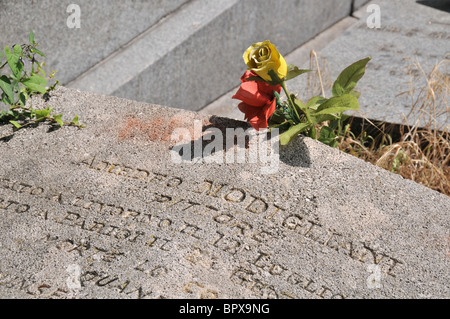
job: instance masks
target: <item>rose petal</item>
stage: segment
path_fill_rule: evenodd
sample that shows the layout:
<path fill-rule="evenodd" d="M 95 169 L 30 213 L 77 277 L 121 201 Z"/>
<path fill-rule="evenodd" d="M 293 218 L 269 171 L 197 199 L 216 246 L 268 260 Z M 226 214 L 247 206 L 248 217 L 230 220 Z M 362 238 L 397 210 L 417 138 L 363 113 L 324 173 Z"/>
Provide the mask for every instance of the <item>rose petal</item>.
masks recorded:
<path fill-rule="evenodd" d="M 261 108 L 257 107 L 251 106 L 243 102 L 238 105 L 238 107 L 242 113 L 243 112 L 245 115 L 244 119 L 247 120 L 248 120 L 251 118 L 258 116 L 258 115 L 261 111 Z"/>
<path fill-rule="evenodd" d="M 249 105 L 258 107 L 262 107 L 269 101 L 273 98 L 273 93 L 274 92 L 270 91 L 270 95 L 265 93 L 263 89 L 262 91 L 257 81 L 251 81 L 242 83 L 239 89 L 236 93 L 232 98 L 234 99 L 238 99 L 245 103 Z"/>
<path fill-rule="evenodd" d="M 254 77 L 258 77 L 258 76 L 255 72 L 247 70 L 241 78 L 241 82 L 243 83 L 248 82 L 256 82 L 258 85 L 258 91 L 260 91 L 266 94 L 270 95 L 271 99 L 273 96 L 273 92 L 271 91 L 275 91 L 279 93 L 281 92 L 281 85 L 272 86 L 266 82 L 262 81 L 259 81 L 249 80 L 249 78 Z"/>
<path fill-rule="evenodd" d="M 240 103 L 238 107 L 245 115 L 245 119 L 257 130 L 263 129 L 268 127 L 268 120 L 275 110 L 276 106 L 276 100 L 274 99 L 273 101 L 269 101 L 264 107 L 255 107 L 244 103 Z"/>
<path fill-rule="evenodd" d="M 276 107 L 276 99 L 275 99 L 268 103 L 268 105 L 264 108 L 263 108 L 265 115 L 266 121 L 270 118 L 275 111 Z"/>
<path fill-rule="evenodd" d="M 255 43 L 246 50 L 243 55 L 244 61 L 247 66 L 265 80 L 269 81 L 273 80 L 269 74 L 268 74 L 270 70 L 275 71 L 280 79 L 286 78 L 287 72 L 287 65 L 283 56 L 279 53 L 277 49 L 270 41 L 266 40 L 267 41 Z"/>
<path fill-rule="evenodd" d="M 241 80 L 242 84 L 244 82 L 247 82 L 250 77 L 257 77 L 258 75 L 252 71 L 248 70 L 246 71 L 245 71 L 240 80 Z"/>

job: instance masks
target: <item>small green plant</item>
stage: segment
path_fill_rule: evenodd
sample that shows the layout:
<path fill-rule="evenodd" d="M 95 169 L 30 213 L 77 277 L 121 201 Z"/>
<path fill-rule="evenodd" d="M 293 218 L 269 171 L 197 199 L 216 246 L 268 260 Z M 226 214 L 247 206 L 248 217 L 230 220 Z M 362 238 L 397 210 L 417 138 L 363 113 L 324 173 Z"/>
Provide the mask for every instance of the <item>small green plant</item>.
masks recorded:
<path fill-rule="evenodd" d="M 344 121 L 350 117 L 343 114 L 346 110 L 355 110 L 359 109 L 358 99 L 360 94 L 353 89 L 364 74 L 366 65 L 372 58 L 366 58 L 352 64 L 341 73 L 333 85 L 331 98 L 325 98 L 324 95 L 311 98 L 307 103 L 304 103 L 293 94 L 291 94 L 283 87 L 288 97 L 287 101 L 273 113 L 286 120 L 277 124 L 277 116 L 270 120 L 271 127 L 288 128 L 280 137 L 281 142 L 283 145 L 287 144 L 300 133 L 302 133 L 325 144 L 335 148 L 338 146 L 338 137 L 344 135 L 349 128 L 343 126 Z M 293 114 L 289 115 L 288 109 L 294 110 Z M 296 68 L 291 65 L 290 68 Z"/>
<path fill-rule="evenodd" d="M 0 111 L 0 123 L 9 123 L 13 125 L 16 130 L 45 121 L 62 126 L 67 125 L 75 126 L 80 128 L 84 126 L 79 124 L 78 115 L 71 121 L 67 122 L 62 120 L 62 114 L 53 114 L 53 108 L 49 107 L 42 109 L 34 109 L 31 104 L 27 102 L 31 96 L 38 94 L 42 95 L 44 100 L 48 101 L 49 93 L 60 83 L 54 77 L 54 71 L 47 76 L 43 69 L 44 63 L 37 60 L 37 56 L 44 57 L 46 56 L 38 49 L 38 45 L 35 41 L 32 29 L 29 34 L 29 44 L 15 45 L 11 48 L 7 46 L 4 49 L 4 54 L 0 51 L 0 71 L 8 65 L 12 73 L 8 76 L 3 74 L 0 78 L 1 98 L 1 102 L 6 105 L 7 109 Z M 53 85 L 47 86 L 50 79 L 54 80 Z"/>

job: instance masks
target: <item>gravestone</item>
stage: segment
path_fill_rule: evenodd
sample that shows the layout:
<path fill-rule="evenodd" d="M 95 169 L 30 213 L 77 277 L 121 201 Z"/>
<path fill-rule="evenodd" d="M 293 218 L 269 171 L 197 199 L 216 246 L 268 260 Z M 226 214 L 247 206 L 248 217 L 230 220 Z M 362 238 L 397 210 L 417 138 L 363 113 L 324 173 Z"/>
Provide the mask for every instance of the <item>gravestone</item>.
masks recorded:
<path fill-rule="evenodd" d="M 241 163 L 228 160 L 221 163 L 197 157 L 174 138 L 179 133 L 192 134 L 192 146 L 188 138 L 184 143 L 196 151 L 196 142 L 200 140 L 201 150 L 207 149 L 206 135 L 211 132 L 228 134 L 230 128 L 243 132 L 249 127 L 246 123 L 59 87 L 53 93 L 48 103 L 68 119 L 78 114 L 86 128 L 65 127 L 59 128 L 43 124 L 14 132 L 9 126 L 0 126 L 0 262 L 0 298 L 382 298 L 450 298 L 449 276 L 450 252 L 450 199 L 446 196 L 307 138 L 298 138 L 288 146 L 281 148 L 275 171 L 269 173 L 261 169 L 266 163 L 261 159 Z M 255 153 L 251 140 L 258 136 L 250 134 L 250 142 L 229 146 L 220 156 L 243 148 L 249 156 Z M 32 104 L 38 108 L 45 103 L 36 98 Z"/>

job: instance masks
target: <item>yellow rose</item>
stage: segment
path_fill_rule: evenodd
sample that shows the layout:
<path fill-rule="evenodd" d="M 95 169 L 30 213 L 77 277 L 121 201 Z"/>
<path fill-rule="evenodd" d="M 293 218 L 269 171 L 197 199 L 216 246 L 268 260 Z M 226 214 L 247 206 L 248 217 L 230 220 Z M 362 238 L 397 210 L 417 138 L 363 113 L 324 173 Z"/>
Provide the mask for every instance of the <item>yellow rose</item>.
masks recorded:
<path fill-rule="evenodd" d="M 249 68 L 249 70 L 253 71 L 266 81 L 272 81 L 269 71 L 272 70 L 277 74 L 280 79 L 286 78 L 287 72 L 287 65 L 284 58 L 278 51 L 275 46 L 268 41 L 263 42 L 255 43 L 246 50 L 243 56 L 244 60 L 246 64 Z"/>

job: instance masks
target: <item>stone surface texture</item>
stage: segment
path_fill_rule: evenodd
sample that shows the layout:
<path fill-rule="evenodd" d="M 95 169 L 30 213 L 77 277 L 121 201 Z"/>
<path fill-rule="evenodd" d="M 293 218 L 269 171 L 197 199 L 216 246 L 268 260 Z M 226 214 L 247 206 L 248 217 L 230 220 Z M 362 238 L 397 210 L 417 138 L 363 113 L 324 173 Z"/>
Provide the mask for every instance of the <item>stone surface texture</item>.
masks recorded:
<path fill-rule="evenodd" d="M 260 173 L 261 163 L 207 163 L 207 158 L 197 158 L 190 162 L 175 163 L 172 159 L 174 141 L 170 137 L 175 128 L 184 128 L 189 132 L 197 119 L 206 128 L 248 127 L 246 123 L 59 87 L 47 102 L 68 120 L 77 114 L 87 127 L 81 130 L 73 127 L 53 128 L 45 124 L 15 132 L 8 126 L 1 126 L 0 158 L 0 298 L 393 298 L 449 298 L 450 234 L 450 198 L 307 138 L 299 138 L 287 147 L 281 148 L 278 173 L 270 175 Z M 35 98 L 34 105 L 41 108 L 45 102 Z"/>
<path fill-rule="evenodd" d="M 367 0 L 353 0 L 353 8 L 356 9 L 360 8 L 361 7 L 369 1 Z"/>
<path fill-rule="evenodd" d="M 204 0 L 194 0 L 153 28 L 147 31 L 124 48 L 72 82 L 67 86 L 78 89 L 197 111 L 234 87 L 245 69 L 242 57 L 243 52 L 253 43 L 270 39 L 283 54 L 290 52 L 322 31 L 350 14 L 351 0 L 336 0 L 318 1 L 308 0 L 292 1 L 288 0 L 272 1 L 249 0 L 245 1 L 230 0 L 215 2 Z"/>
<path fill-rule="evenodd" d="M 28 37 L 31 27 L 35 33 L 35 38 L 39 45 L 39 49 L 47 55 L 46 63 L 49 69 L 57 70 L 57 77 L 62 84 L 67 83 L 98 63 L 159 21 L 163 17 L 185 4 L 189 0 L 161 0 L 151 1 L 139 0 L 109 1 L 97 0 L 93 1 L 83 0 L 74 1 L 66 0 L 41 0 L 37 1 L 29 0 L 1 0 L 0 5 L 0 43 L 3 49 L 5 45 L 28 43 Z M 74 11 L 66 12 L 70 4 L 77 4 L 80 8 L 80 28 L 69 28 L 66 21 Z"/>

